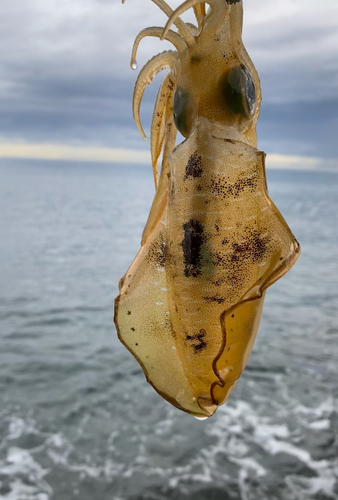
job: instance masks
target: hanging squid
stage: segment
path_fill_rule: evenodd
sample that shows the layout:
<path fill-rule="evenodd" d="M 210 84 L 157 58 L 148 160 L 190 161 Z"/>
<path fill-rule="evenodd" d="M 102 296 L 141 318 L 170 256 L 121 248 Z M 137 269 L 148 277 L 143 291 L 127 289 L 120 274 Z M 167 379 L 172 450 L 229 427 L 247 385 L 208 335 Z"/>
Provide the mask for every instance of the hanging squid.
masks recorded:
<path fill-rule="evenodd" d="M 172 43 L 176 50 L 159 53 L 144 65 L 137 78 L 133 99 L 133 113 L 138 128 L 145 139 L 140 120 L 140 104 L 144 90 L 158 72 L 169 69 L 158 91 L 151 127 L 151 152 L 156 191 L 148 219 L 142 237 L 140 250 L 120 283 L 120 292 L 115 302 L 115 322 L 119 338 L 135 357 L 143 369 L 147 379 L 157 392 L 176 407 L 198 418 L 210 417 L 229 396 L 245 367 L 257 333 L 266 289 L 288 271 L 298 258 L 300 247 L 280 213 L 268 196 L 264 163 L 265 153 L 257 149 L 256 128 L 261 98 L 260 84 L 257 72 L 242 43 L 242 0 L 208 0 L 209 10 L 200 0 L 187 0 L 174 11 L 162 0 L 152 0 L 169 18 L 165 27 L 149 27 L 139 32 L 133 47 L 131 65 L 135 66 L 138 44 L 144 36 L 159 37 Z M 179 15 L 193 7 L 197 24 L 182 22 Z M 186 138 L 175 147 L 177 130 Z M 162 165 L 158 176 L 157 163 L 162 152 Z M 170 29 L 174 24 L 178 31 Z"/>

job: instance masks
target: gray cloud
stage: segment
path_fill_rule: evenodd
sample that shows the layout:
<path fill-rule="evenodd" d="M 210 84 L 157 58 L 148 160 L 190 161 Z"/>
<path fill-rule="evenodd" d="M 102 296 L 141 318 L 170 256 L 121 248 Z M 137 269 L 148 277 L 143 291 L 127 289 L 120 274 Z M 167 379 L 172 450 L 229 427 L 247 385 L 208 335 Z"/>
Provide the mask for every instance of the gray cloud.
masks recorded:
<path fill-rule="evenodd" d="M 338 150 L 336 142 L 336 138 L 338 127 L 338 99 L 311 102 L 273 103 L 262 104 L 261 114 L 258 126 L 259 147 L 263 150 L 273 152 L 277 151 L 281 154 L 294 154 L 320 157 L 329 159 L 338 157 Z"/>
<path fill-rule="evenodd" d="M 126 0 L 124 7 L 117 0 L 14 0 L 3 0 L 0 26 L 3 49 L 0 54 L 1 79 L 0 84 L 0 137 L 5 140 L 84 142 L 97 145 L 138 148 L 147 147 L 139 137 L 131 117 L 131 96 L 136 73 L 129 69 L 130 48 L 135 34 L 146 25 L 163 25 L 165 17 L 150 0 Z M 246 0 L 244 40 L 261 76 L 263 91 L 263 102 L 259 128 L 260 146 L 270 152 L 286 154 L 302 154 L 326 157 L 338 157 L 338 146 L 334 136 L 337 129 L 338 104 L 336 92 L 338 80 L 338 64 L 336 52 L 338 16 L 335 7 L 336 0 L 322 0 L 320 10 L 313 0 L 301 0 L 292 3 L 281 0 Z M 142 42 L 138 59 L 142 64 L 156 52 L 162 51 L 167 45 L 153 39 Z M 142 116 L 148 128 L 158 79 L 146 92 L 142 110 Z M 177 6 L 181 0 L 175 0 L 170 5 Z"/>

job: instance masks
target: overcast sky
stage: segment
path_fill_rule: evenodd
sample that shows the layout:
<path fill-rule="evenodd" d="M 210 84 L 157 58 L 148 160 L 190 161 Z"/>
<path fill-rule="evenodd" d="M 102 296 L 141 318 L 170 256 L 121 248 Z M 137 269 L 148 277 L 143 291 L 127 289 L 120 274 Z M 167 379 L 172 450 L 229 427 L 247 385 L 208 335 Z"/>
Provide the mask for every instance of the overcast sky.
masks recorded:
<path fill-rule="evenodd" d="M 126 0 L 124 6 L 117 0 L 2 0 L 0 20 L 1 49 L 0 54 L 0 156 L 67 157 L 124 161 L 147 160 L 149 145 L 140 138 L 132 119 L 131 98 L 137 72 L 129 68 L 130 51 L 134 37 L 144 27 L 154 25 L 164 26 L 166 16 L 149 0 Z M 275 163 L 302 162 L 306 165 L 338 167 L 338 0 L 244 0 L 244 42 L 261 78 L 263 100 L 258 128 L 259 148 L 264 150 Z M 146 93 L 141 114 L 146 134 L 149 128 L 154 97 L 163 75 L 159 75 Z M 152 39 L 142 41 L 138 59 L 139 67 L 155 54 L 169 48 L 169 44 Z M 173 8 L 180 4 L 180 0 L 168 0 Z"/>

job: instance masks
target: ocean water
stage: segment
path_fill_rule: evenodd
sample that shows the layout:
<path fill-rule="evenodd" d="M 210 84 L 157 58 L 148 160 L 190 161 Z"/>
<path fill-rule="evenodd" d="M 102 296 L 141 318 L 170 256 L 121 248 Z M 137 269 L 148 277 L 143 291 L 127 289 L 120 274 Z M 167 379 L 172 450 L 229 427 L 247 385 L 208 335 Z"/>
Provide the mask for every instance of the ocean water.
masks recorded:
<path fill-rule="evenodd" d="M 138 166 L 90 165 L 56 162 L 23 162 L 2 160 L 0 171 L 0 500 L 6 500 L 246 500 L 338 500 L 338 175 L 333 173 L 268 171 L 270 195 L 283 214 L 302 246 L 302 254 L 294 268 L 268 291 L 258 338 L 245 372 L 227 403 L 210 419 L 200 422 L 170 406 L 148 385 L 138 364 L 118 341 L 113 323 L 113 303 L 118 283 L 136 253 L 153 194 L 151 169 Z"/>

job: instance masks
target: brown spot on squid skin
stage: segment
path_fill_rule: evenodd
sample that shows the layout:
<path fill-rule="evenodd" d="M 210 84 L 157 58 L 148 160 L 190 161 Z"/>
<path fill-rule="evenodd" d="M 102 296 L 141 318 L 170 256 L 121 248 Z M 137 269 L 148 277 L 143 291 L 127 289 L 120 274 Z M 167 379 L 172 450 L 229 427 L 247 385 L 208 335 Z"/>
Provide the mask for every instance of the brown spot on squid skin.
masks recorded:
<path fill-rule="evenodd" d="M 195 354 L 197 354 L 201 352 L 206 348 L 208 343 L 204 340 L 205 336 L 206 336 L 206 332 L 204 329 L 200 329 L 199 333 L 194 335 L 186 335 L 186 340 L 190 345 L 193 349 Z"/>
<path fill-rule="evenodd" d="M 268 250 L 268 244 L 270 240 L 270 236 L 262 237 L 261 236 L 258 231 L 253 230 L 249 232 L 248 237 L 246 241 L 240 244 L 232 243 L 232 248 L 233 252 L 231 258 L 231 262 L 239 261 L 245 259 L 250 259 L 254 263 L 260 263 L 264 258 Z"/>
<path fill-rule="evenodd" d="M 189 158 L 188 162 L 186 166 L 186 173 L 184 179 L 185 180 L 189 177 L 197 178 L 202 176 L 203 171 L 202 164 L 202 156 L 196 153 L 195 151 Z"/>
<path fill-rule="evenodd" d="M 250 193 L 254 193 L 257 186 L 258 178 L 256 175 L 251 177 L 244 177 L 240 178 L 235 182 L 229 182 L 224 176 L 220 176 L 212 178 L 210 182 L 210 190 L 212 194 L 218 198 L 225 200 L 228 198 L 237 198 L 241 196 L 246 189 Z"/>
<path fill-rule="evenodd" d="M 269 252 L 269 248 L 270 236 L 261 231 L 256 230 L 246 226 L 243 231 L 239 234 L 238 239 L 240 242 L 230 242 L 226 239 L 221 240 L 222 246 L 227 246 L 231 251 L 230 253 L 226 252 L 214 252 L 212 256 L 213 260 L 213 265 L 218 266 L 235 268 L 234 266 L 243 262 L 249 261 L 253 263 L 261 263 Z"/>
<path fill-rule="evenodd" d="M 149 249 L 148 255 L 147 258 L 149 262 L 153 262 L 157 265 L 161 267 L 164 267 L 166 262 L 167 256 L 167 248 L 166 244 L 164 240 L 164 235 L 160 235 L 160 237 L 152 243 Z"/>
<path fill-rule="evenodd" d="M 185 277 L 196 277 L 201 274 L 201 249 L 202 245 L 205 240 L 204 228 L 201 223 L 197 220 L 191 219 L 183 225 L 184 234 L 184 238 L 181 244 L 183 250 L 184 272 Z"/>
<path fill-rule="evenodd" d="M 203 297 L 203 298 L 205 301 L 210 303 L 215 302 L 219 304 L 221 304 L 225 302 L 225 298 L 220 297 L 216 296 L 205 296 L 207 297 Z"/>

